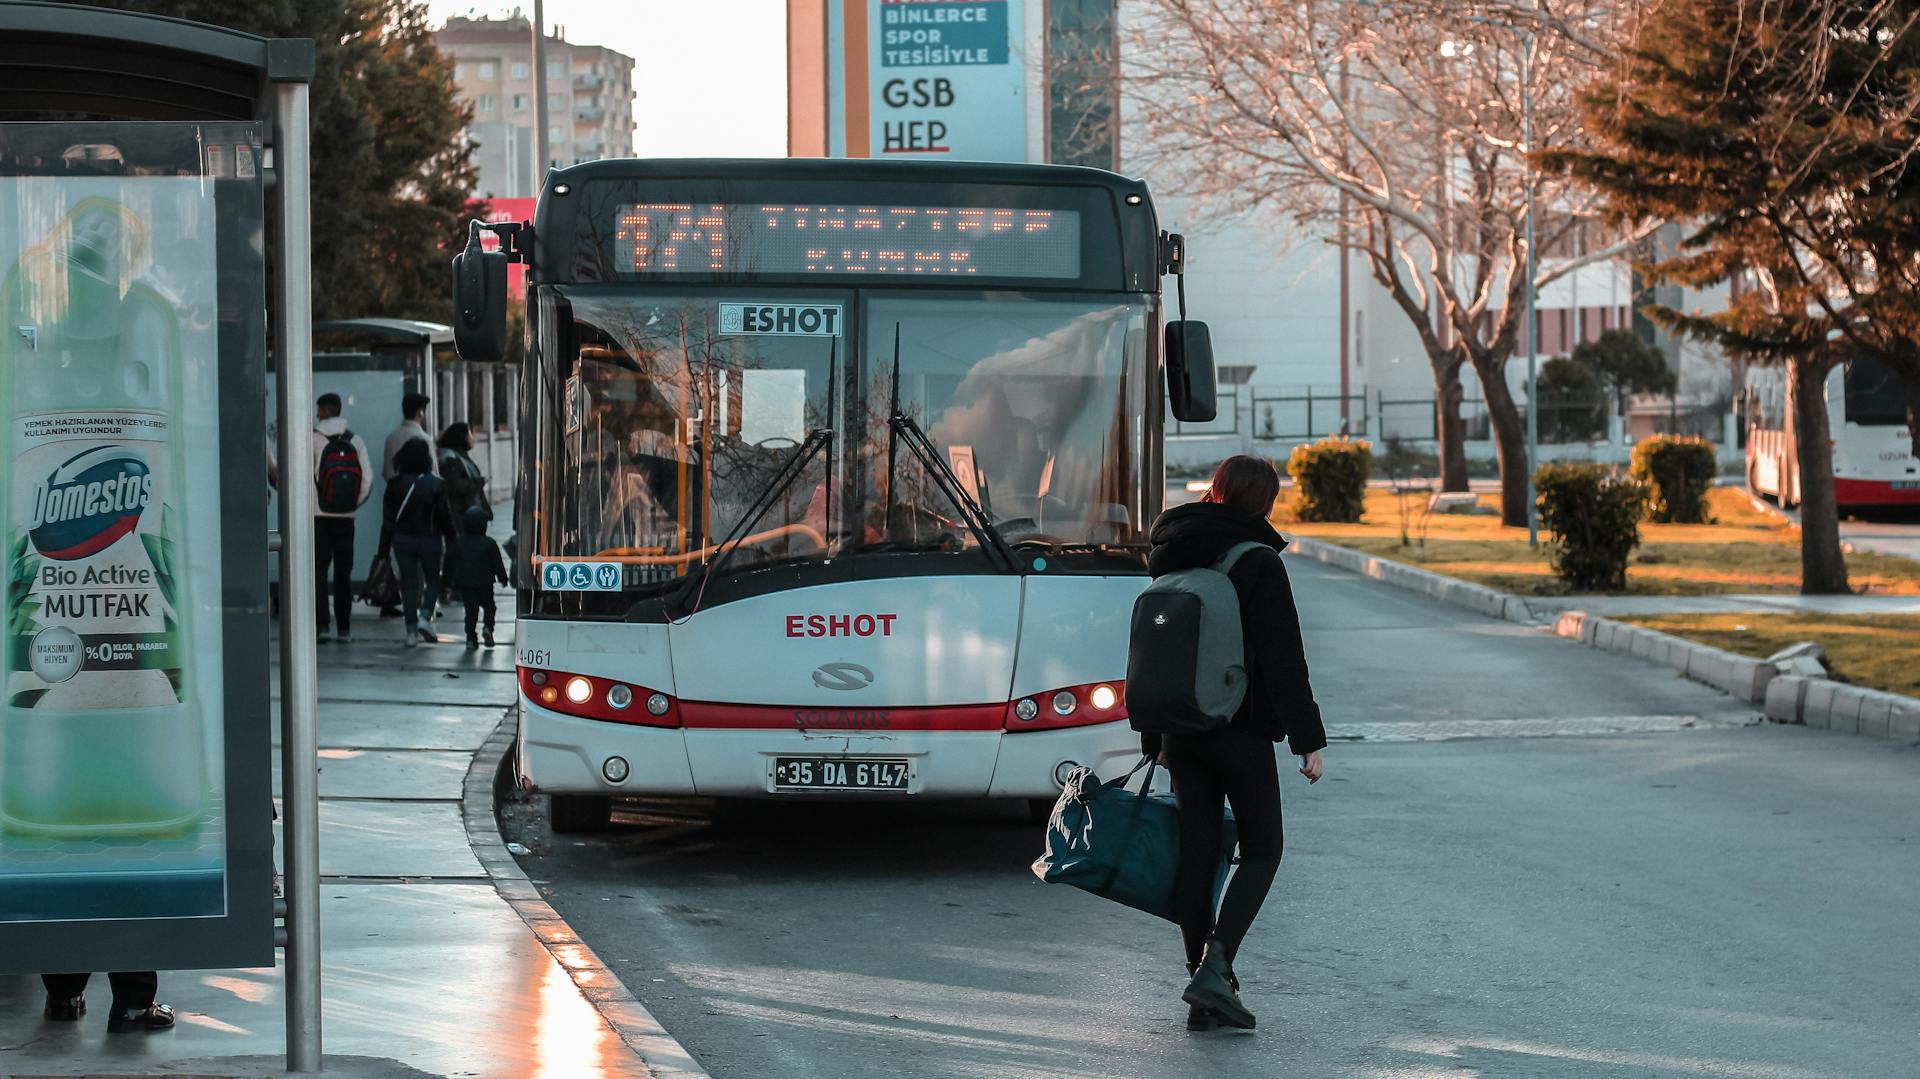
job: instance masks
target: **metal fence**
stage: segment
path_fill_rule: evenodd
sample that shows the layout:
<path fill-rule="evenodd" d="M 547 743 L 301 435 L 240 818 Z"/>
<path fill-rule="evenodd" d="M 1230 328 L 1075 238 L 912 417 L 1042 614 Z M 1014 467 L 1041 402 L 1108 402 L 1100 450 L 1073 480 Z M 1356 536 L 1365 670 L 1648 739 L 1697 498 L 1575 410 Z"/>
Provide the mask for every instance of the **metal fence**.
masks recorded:
<path fill-rule="evenodd" d="M 1257 440 L 1307 441 L 1342 434 L 1365 436 L 1370 429 L 1372 413 L 1368 394 L 1316 394 L 1310 389 L 1303 392 L 1261 392 L 1256 387 L 1251 396 L 1251 415 L 1252 435 Z"/>

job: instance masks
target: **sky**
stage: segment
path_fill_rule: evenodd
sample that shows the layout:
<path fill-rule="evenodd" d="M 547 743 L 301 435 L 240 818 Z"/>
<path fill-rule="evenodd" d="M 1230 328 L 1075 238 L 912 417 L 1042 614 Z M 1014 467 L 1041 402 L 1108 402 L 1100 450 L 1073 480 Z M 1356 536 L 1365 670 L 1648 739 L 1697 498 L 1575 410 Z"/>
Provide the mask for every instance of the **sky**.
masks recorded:
<path fill-rule="evenodd" d="M 785 0 L 544 0 L 544 14 L 550 29 L 558 24 L 569 42 L 605 46 L 634 57 L 635 155 L 640 156 L 785 156 Z M 517 9 L 531 19 L 532 3 L 490 3 L 473 0 L 427 0 L 436 25 L 453 15 L 505 16 Z"/>

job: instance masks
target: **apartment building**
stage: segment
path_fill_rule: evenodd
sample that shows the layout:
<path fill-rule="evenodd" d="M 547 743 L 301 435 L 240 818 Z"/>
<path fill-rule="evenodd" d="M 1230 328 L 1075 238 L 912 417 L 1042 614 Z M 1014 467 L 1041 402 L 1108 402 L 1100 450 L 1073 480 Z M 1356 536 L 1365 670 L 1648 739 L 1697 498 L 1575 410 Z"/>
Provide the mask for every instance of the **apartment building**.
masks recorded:
<path fill-rule="evenodd" d="M 453 17 L 435 36 L 438 48 L 454 60 L 457 92 L 474 107 L 469 133 L 479 147 L 474 157 L 480 173 L 476 195 L 491 198 L 536 197 L 544 168 L 536 167 L 537 115 L 530 20 L 516 13 L 500 19 Z M 633 155 L 633 58 L 606 47 L 566 41 L 563 27 L 557 27 L 545 40 L 549 166 L 562 166 L 593 159 Z"/>

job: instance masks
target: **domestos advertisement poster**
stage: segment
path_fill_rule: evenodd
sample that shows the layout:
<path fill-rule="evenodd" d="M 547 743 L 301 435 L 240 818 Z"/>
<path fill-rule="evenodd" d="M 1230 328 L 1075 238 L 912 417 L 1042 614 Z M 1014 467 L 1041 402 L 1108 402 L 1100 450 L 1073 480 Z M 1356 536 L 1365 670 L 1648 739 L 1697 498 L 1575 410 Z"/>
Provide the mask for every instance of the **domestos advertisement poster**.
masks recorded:
<path fill-rule="evenodd" d="M 0 415 L 6 441 L 0 493 L 5 559 L 5 633 L 0 668 L 0 920 L 212 918 L 227 914 L 221 619 L 222 509 L 218 438 L 219 359 L 214 185 L 203 176 L 82 177 L 0 176 Z"/>

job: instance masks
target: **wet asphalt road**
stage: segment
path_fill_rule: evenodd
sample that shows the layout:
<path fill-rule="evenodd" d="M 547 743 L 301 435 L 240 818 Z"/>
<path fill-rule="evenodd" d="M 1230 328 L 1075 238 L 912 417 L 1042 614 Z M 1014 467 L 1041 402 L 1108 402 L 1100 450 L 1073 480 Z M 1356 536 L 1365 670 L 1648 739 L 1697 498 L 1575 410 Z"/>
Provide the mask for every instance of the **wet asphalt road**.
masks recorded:
<path fill-rule="evenodd" d="M 1177 932 L 1154 919 L 1030 876 L 1039 831 L 1016 810 L 989 804 L 853 806 L 654 802 L 631 805 L 604 837 L 551 836 L 538 802 L 508 806 L 505 832 L 533 850 L 522 861 L 558 911 L 718 1079 L 937 1077 L 1705 1077 L 1915 1076 L 1920 948 L 1912 911 L 1920 886 L 1920 749 L 1824 731 L 1751 725 L 1752 710 L 1669 672 L 1472 616 L 1301 559 L 1291 559 L 1318 690 L 1336 736 L 1325 781 L 1313 788 L 1283 767 L 1289 846 L 1275 891 L 1237 963 L 1258 1033 L 1187 1033 Z"/>

